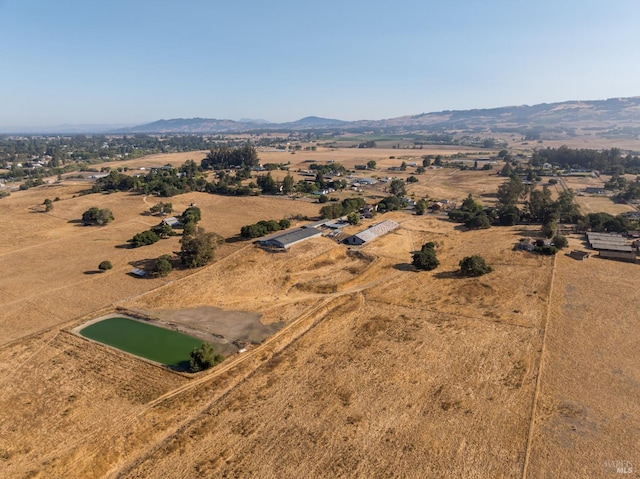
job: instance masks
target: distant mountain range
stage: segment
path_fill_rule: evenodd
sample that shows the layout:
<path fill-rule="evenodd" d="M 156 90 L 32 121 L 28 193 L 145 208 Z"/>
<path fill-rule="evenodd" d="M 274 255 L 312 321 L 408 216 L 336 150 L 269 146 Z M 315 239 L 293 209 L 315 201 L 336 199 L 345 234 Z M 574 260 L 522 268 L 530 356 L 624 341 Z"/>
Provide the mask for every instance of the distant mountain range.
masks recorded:
<path fill-rule="evenodd" d="M 631 135 L 640 134 L 640 97 L 632 97 L 592 101 L 573 101 L 545 104 L 502 107 L 498 108 L 435 112 L 380 120 L 345 121 L 312 116 L 285 123 L 270 123 L 264 120 L 249 120 L 239 121 L 201 118 L 161 120 L 142 125 L 118 129 L 111 132 L 124 134 L 145 133 L 174 134 L 216 134 L 258 131 L 340 131 L 357 133 L 372 132 L 399 133 L 419 132 L 432 133 L 505 133 L 538 134 L 543 131 L 547 135 L 572 136 L 578 130 L 626 132 Z"/>
<path fill-rule="evenodd" d="M 588 132 L 611 137 L 631 137 L 636 138 L 640 136 L 640 97 L 589 101 L 573 101 L 545 104 L 501 107 L 497 108 L 432 112 L 380 120 L 347 121 L 309 116 L 293 122 L 274 123 L 261 119 L 243 119 L 239 121 L 224 119 L 197 118 L 160 120 L 136 126 L 126 125 L 64 125 L 56 127 L 27 128 L 0 128 L 0 133 L 63 134 L 93 133 L 100 134 L 218 134 L 269 131 L 291 132 L 300 131 L 329 132 L 361 134 L 366 133 L 403 134 L 414 133 L 456 135 L 492 135 L 517 134 L 548 139 L 573 137 Z"/>

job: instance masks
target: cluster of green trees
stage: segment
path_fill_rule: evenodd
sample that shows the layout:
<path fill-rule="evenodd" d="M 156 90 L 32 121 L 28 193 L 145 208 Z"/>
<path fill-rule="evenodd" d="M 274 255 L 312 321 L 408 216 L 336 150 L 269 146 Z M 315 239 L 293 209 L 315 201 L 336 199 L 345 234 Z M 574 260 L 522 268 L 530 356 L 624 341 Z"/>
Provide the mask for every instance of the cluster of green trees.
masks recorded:
<path fill-rule="evenodd" d="M 154 153 L 165 153 L 202 150 L 210 149 L 215 143 L 233 145 L 239 143 L 226 141 L 221 138 L 212 138 L 195 135 L 187 136 L 165 135 L 166 136 L 137 135 L 107 136 L 102 135 L 44 136 L 21 138 L 0 137 L 0 167 L 10 170 L 0 176 L 9 179 L 20 179 L 25 177 L 40 178 L 44 176 L 58 175 L 66 172 L 88 170 L 91 165 L 119 159 L 131 159 Z M 38 166 L 31 158 L 46 158 L 46 166 Z"/>
<path fill-rule="evenodd" d="M 539 166 L 546 162 L 564 169 L 572 168 L 577 169 L 597 170 L 605 174 L 622 174 L 626 173 L 635 174 L 640 174 L 640 156 L 628 154 L 624 156 L 619 148 L 614 148 L 602 150 L 580 149 L 572 149 L 562 145 L 560 148 L 549 148 L 536 150 L 533 154 L 531 160 L 531 166 Z"/>
<path fill-rule="evenodd" d="M 223 146 L 212 148 L 206 158 L 201 161 L 201 167 L 204 169 L 227 169 L 233 167 L 241 167 L 245 166 L 252 167 L 259 165 L 259 161 L 256 149 L 251 144 L 246 144 L 240 147 L 234 148 Z"/>
<path fill-rule="evenodd" d="M 474 200 L 471 194 L 462 202 L 461 208 L 449 212 L 449 219 L 454 222 L 463 223 L 468 229 L 483 229 L 488 228 L 491 226 L 494 215 L 493 210 L 485 208 Z"/>
<path fill-rule="evenodd" d="M 577 224 L 579 228 L 584 230 L 588 229 L 595 232 L 607 232 L 624 233 L 629 231 L 639 229 L 640 225 L 638 221 L 634 221 L 622 215 L 617 215 L 615 216 L 608 213 L 599 212 L 597 213 L 589 213 L 580 219 Z"/>
<path fill-rule="evenodd" d="M 148 230 L 136 234 L 129 242 L 131 243 L 131 247 L 135 248 L 153 244 L 157 242 L 161 239 L 165 239 L 171 236 L 175 236 L 176 234 L 171 226 L 167 224 L 162 223 L 155 226 Z"/>
<path fill-rule="evenodd" d="M 85 226 L 92 225 L 97 225 L 101 226 L 109 223 L 114 220 L 114 216 L 110 209 L 100 209 L 97 207 L 91 207 L 82 214 L 82 221 Z"/>
<path fill-rule="evenodd" d="M 173 208 L 172 203 L 166 202 L 159 202 L 154 205 L 150 208 L 150 212 L 155 215 L 164 215 L 169 214 L 173 212 Z"/>
<path fill-rule="evenodd" d="M 406 200 L 395 195 L 391 195 L 384 198 L 378 202 L 377 207 L 377 211 L 381 213 L 392 211 L 396 211 L 405 208 L 408 204 Z"/>
<path fill-rule="evenodd" d="M 345 198 L 341 203 L 336 202 L 323 206 L 320 210 L 320 216 L 324 219 L 334 219 L 358 211 L 366 205 L 364 198 L 358 197 L 353 198 Z"/>
<path fill-rule="evenodd" d="M 288 219 L 283 219 L 278 221 L 274 220 L 263 220 L 253 224 L 241 227 L 240 236 L 244 238 L 257 238 L 268 234 L 274 232 L 289 228 L 291 223 Z"/>
<path fill-rule="evenodd" d="M 614 199 L 620 202 L 625 203 L 629 202 L 633 200 L 640 199 L 640 177 L 636 177 L 635 181 L 629 181 L 623 176 L 612 176 L 610 180 L 605 185 L 606 189 L 617 191 Z"/>
<path fill-rule="evenodd" d="M 181 216 L 183 223 L 183 235 L 181 241 L 181 248 L 180 257 L 182 264 L 189 268 L 195 268 L 204 266 L 214 259 L 215 251 L 216 247 L 224 241 L 218 234 L 204 231 L 206 229 L 196 226 L 201 218 L 201 210 L 197 206 L 193 205 L 185 210 Z"/>

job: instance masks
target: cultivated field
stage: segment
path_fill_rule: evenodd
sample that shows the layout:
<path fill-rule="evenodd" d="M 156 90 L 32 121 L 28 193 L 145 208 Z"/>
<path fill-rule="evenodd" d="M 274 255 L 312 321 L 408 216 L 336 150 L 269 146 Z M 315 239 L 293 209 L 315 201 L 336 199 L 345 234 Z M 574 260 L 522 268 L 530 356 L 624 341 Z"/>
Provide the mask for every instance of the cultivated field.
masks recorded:
<path fill-rule="evenodd" d="M 390 213 L 347 230 L 353 232 L 380 219 L 395 219 L 401 228 L 361 248 L 349 248 L 323 236 L 294 246 L 287 253 L 268 253 L 236 238 L 240 226 L 264 219 L 317 214 L 319 205 L 310 201 L 263 197 L 232 198 L 192 192 L 170 199 L 178 213 L 194 201 L 203 210 L 202 226 L 230 240 L 219 248 L 215 263 L 195 272 L 175 271 L 166 279 L 134 279 L 126 271 L 164 253 L 180 249 L 177 237 L 138 249 L 118 248 L 135 234 L 158 222 L 144 213 L 157 199 L 122 193 L 73 197 L 87 185 L 68 183 L 13 193 L 0 206 L 10 220 L 0 234 L 0 382 L 0 477 L 82 478 L 101 477 L 263 477 L 460 477 L 481 478 L 612 477 L 605 461 L 628 461 L 638 467 L 638 344 L 633 287 L 640 279 L 638 266 L 592 258 L 582 263 L 563 256 L 554 259 L 512 250 L 519 238 L 537 233 L 520 227 L 465 232 L 441 215 L 414 216 L 409 212 Z M 72 327 L 117 309 L 233 339 L 254 341 L 245 353 L 232 355 L 214 370 L 194 375 L 178 374 L 72 334 Z M 428 170 L 410 190 L 416 195 L 460 201 L 470 192 L 486 203 L 501 180 L 489 171 Z M 259 154 L 264 162 L 287 162 L 302 169 L 306 159 L 335 160 L 349 167 L 374 159 L 381 168 L 397 165 L 416 150 L 346 150 Z M 441 266 L 433 272 L 414 272 L 410 253 L 428 241 L 435 241 Z M 482 278 L 460 278 L 456 273 L 460 258 L 480 253 L 495 270 Z M 103 228 L 77 226 L 82 212 L 93 205 L 112 208 L 116 221 Z M 91 274 L 102 259 L 111 259 L 115 269 L 103 274 Z M 59 195 L 52 212 L 43 214 L 42 201 Z M 364 195 L 383 196 L 382 184 Z"/>

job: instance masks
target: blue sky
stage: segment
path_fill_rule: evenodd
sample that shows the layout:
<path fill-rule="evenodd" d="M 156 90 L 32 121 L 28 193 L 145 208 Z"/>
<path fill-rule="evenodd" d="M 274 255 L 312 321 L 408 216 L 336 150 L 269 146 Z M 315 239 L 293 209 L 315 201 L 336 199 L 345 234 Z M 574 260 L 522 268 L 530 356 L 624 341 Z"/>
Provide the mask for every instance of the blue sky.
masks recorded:
<path fill-rule="evenodd" d="M 348 120 L 379 119 L 449 109 L 469 109 L 572 100 L 591 100 L 640 95 L 640 2 L 636 0 L 565 0 L 526 2 L 510 0 L 386 0 L 325 0 L 321 2 L 236 0 L 125 0 L 0 0 L 0 127 L 32 127 L 68 124 L 138 124 L 159 119 L 198 117 L 233 119 L 258 118 L 273 121 L 291 121 L 310 115 Z"/>

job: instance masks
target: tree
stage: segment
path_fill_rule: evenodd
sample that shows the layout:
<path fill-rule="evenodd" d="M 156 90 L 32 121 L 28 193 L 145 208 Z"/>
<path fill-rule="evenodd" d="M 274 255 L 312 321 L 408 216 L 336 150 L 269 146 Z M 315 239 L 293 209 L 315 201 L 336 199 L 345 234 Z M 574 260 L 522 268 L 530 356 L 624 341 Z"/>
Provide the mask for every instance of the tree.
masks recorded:
<path fill-rule="evenodd" d="M 157 214 L 162 215 L 172 213 L 173 211 L 172 203 L 159 202 L 150 208 L 150 212 L 153 214 Z"/>
<path fill-rule="evenodd" d="M 480 229 L 486 229 L 491 227 L 491 221 L 486 214 L 482 213 L 478 214 L 466 221 L 465 224 L 466 227 L 471 230 Z"/>
<path fill-rule="evenodd" d="M 569 245 L 568 241 L 566 237 L 562 235 L 557 234 L 553 237 L 552 241 L 555 247 L 559 249 L 563 249 L 567 247 Z"/>
<path fill-rule="evenodd" d="M 163 277 L 168 275 L 172 271 L 173 267 L 171 261 L 171 257 L 168 255 L 162 255 L 155 262 L 153 270 L 158 276 Z"/>
<path fill-rule="evenodd" d="M 406 180 L 407 183 L 417 183 L 419 181 L 416 177 L 412 175 L 413 176 L 408 177 Z"/>
<path fill-rule="evenodd" d="M 110 209 L 100 209 L 96 207 L 93 207 L 88 210 L 84 212 L 82 216 L 82 220 L 84 225 L 104 225 L 114 220 L 114 216 Z"/>
<path fill-rule="evenodd" d="M 405 207 L 406 203 L 401 199 L 397 196 L 389 196 L 382 199 L 378 204 L 378 211 L 382 213 L 390 211 L 394 211 L 399 210 Z"/>
<path fill-rule="evenodd" d="M 261 189 L 262 193 L 267 194 L 275 194 L 279 192 L 279 188 L 277 184 L 272 177 L 270 172 L 266 175 L 259 175 L 256 179 L 257 184 Z"/>
<path fill-rule="evenodd" d="M 500 225 L 505 226 L 509 226 L 516 225 L 520 220 L 520 210 L 515 206 L 508 206 L 498 210 L 498 220 Z"/>
<path fill-rule="evenodd" d="M 111 262 L 107 260 L 104 260 L 106 261 L 102 261 L 98 266 L 98 269 L 104 272 L 105 271 L 112 269 L 112 267 L 113 267 Z"/>
<path fill-rule="evenodd" d="M 165 239 L 169 237 L 170 236 L 174 235 L 173 228 L 169 225 L 165 223 L 156 226 L 151 229 L 151 231 L 158 235 L 160 239 Z"/>
<path fill-rule="evenodd" d="M 524 190 L 524 185 L 519 176 L 512 176 L 508 181 L 500 185 L 497 191 L 498 205 L 502 207 L 516 206 L 519 198 L 522 194 Z"/>
<path fill-rule="evenodd" d="M 216 234 L 205 232 L 204 228 L 198 228 L 193 235 L 183 236 L 181 240 L 181 262 L 189 268 L 195 268 L 204 266 L 213 260 L 215 250 Z"/>
<path fill-rule="evenodd" d="M 210 368 L 220 363 L 224 360 L 223 356 L 215 353 L 215 346 L 209 343 L 201 343 L 203 344 L 199 347 L 194 348 L 190 354 L 190 360 L 189 369 L 191 373 L 202 371 Z"/>
<path fill-rule="evenodd" d="M 555 236 L 557 232 L 557 222 L 553 219 L 550 220 L 543 224 L 542 229 L 542 233 L 544 234 L 546 238 L 551 238 Z"/>
<path fill-rule="evenodd" d="M 52 209 L 53 211 L 53 203 L 51 199 L 45 199 L 43 203 L 45 207 L 45 212 L 50 212 Z"/>
<path fill-rule="evenodd" d="M 482 205 L 481 205 L 475 201 L 470 193 L 469 193 L 467 197 L 462 203 L 460 210 L 476 214 L 480 213 L 483 209 Z"/>
<path fill-rule="evenodd" d="M 400 179 L 395 179 L 390 182 L 389 187 L 389 192 L 393 195 L 397 197 L 402 197 L 406 195 L 406 186 L 404 181 Z"/>
<path fill-rule="evenodd" d="M 527 204 L 528 212 L 532 220 L 543 223 L 545 223 L 549 221 L 551 214 L 555 212 L 555 207 L 551 197 L 551 192 L 547 186 L 545 185 L 542 190 L 535 190 L 530 193 L 530 198 Z"/>
<path fill-rule="evenodd" d="M 412 263 L 417 269 L 426 270 L 428 271 L 436 268 L 439 266 L 439 262 L 436 256 L 435 247 L 435 243 L 429 242 L 422 246 L 421 250 L 414 253 Z"/>
<path fill-rule="evenodd" d="M 192 223 L 197 224 L 201 219 L 201 212 L 200 208 L 194 205 L 190 205 L 182 214 L 183 223 Z"/>
<path fill-rule="evenodd" d="M 492 272 L 492 268 L 486 264 L 485 259 L 478 255 L 473 255 L 463 258 L 459 263 L 461 275 L 472 277 L 479 276 Z"/>
<path fill-rule="evenodd" d="M 377 164 L 375 160 L 369 160 L 367 163 L 367 168 L 375 171 Z"/>
<path fill-rule="evenodd" d="M 160 238 L 154 231 L 148 230 L 137 234 L 131 239 L 132 247 L 136 248 L 139 247 L 153 244 L 159 241 Z"/>
<path fill-rule="evenodd" d="M 283 180 L 282 185 L 282 192 L 285 194 L 289 194 L 293 192 L 295 183 L 293 176 L 289 174 L 287 174 Z"/>
<path fill-rule="evenodd" d="M 360 219 L 360 215 L 356 212 L 352 212 L 347 215 L 347 221 L 352 225 L 356 225 L 359 223 Z"/>
<path fill-rule="evenodd" d="M 426 171 L 425 167 L 421 166 L 418 166 L 416 169 L 416 174 L 424 174 Z"/>
<path fill-rule="evenodd" d="M 426 211 L 427 207 L 427 202 L 425 199 L 421 199 L 416 202 L 415 209 L 416 215 L 424 215 Z"/>

